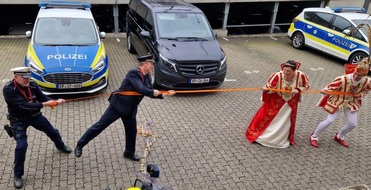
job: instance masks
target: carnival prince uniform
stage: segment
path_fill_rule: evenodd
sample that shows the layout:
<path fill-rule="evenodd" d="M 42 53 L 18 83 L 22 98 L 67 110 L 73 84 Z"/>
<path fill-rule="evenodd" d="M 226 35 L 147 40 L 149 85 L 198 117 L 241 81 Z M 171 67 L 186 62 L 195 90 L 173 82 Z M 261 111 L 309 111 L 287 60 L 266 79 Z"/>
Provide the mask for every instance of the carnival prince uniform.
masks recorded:
<path fill-rule="evenodd" d="M 31 126 L 40 131 L 44 132 L 54 143 L 57 149 L 58 149 L 65 153 L 70 153 L 71 149 L 64 144 L 58 130 L 54 128 L 51 124 L 42 114 L 39 110 L 45 106 L 53 107 L 62 104 L 66 101 L 63 99 L 54 100 L 43 94 L 38 85 L 34 82 L 30 80 L 30 67 L 18 67 L 10 70 L 14 73 L 14 79 L 8 82 L 3 89 L 3 95 L 8 108 L 8 116 L 12 129 L 12 135 L 16 141 L 14 164 L 14 185 L 17 189 L 22 188 L 23 184 L 22 176 L 24 175 L 24 166 L 28 144 L 27 141 L 27 128 Z"/>

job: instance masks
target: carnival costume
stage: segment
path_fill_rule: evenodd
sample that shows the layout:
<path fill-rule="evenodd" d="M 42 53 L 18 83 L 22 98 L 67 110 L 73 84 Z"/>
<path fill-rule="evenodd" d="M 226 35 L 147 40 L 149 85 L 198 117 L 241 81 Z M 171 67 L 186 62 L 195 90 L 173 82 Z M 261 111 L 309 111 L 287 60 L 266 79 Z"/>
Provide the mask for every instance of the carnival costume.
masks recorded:
<path fill-rule="evenodd" d="M 294 135 L 297 111 L 298 103 L 300 100 L 300 93 L 294 94 L 292 90 L 296 89 L 300 92 L 309 89 L 309 79 L 307 75 L 298 70 L 300 63 L 294 61 L 295 74 L 290 81 L 285 80 L 283 69 L 286 63 L 281 64 L 281 71 L 274 73 L 270 76 L 266 85 L 264 86 L 270 91 L 263 91 L 263 96 L 262 98 L 263 104 L 254 117 L 246 131 L 246 136 L 250 143 L 255 141 L 267 147 L 280 148 L 287 148 L 290 144 L 294 145 Z"/>
<path fill-rule="evenodd" d="M 334 122 L 338 115 L 339 111 L 343 111 L 347 119 L 347 123 L 343 127 L 340 132 L 336 133 L 334 137 L 334 140 L 346 147 L 350 146 L 344 139 L 345 134 L 349 132 L 357 126 L 357 113 L 362 106 L 362 102 L 361 98 L 365 97 L 370 89 L 371 89 L 370 78 L 365 76 L 368 74 L 370 68 L 369 63 L 369 58 L 365 58 L 360 62 L 356 65 L 346 64 L 346 74 L 342 76 L 337 77 L 326 87 L 322 89 L 322 93 L 326 94 L 318 101 L 317 106 L 321 107 L 328 112 L 328 116 L 326 120 L 322 121 L 318 126 L 315 131 L 311 136 L 310 140 L 310 144 L 314 147 L 318 148 L 318 137 L 320 133 L 328 127 Z M 354 70 L 351 66 L 355 66 Z M 339 92 L 334 94 L 333 92 Z"/>

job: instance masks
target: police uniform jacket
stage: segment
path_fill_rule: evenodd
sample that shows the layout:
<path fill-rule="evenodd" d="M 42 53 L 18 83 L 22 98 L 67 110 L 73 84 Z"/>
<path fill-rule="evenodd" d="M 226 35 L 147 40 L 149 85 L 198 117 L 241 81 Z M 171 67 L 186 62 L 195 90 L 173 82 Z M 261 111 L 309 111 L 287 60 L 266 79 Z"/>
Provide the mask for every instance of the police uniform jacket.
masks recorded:
<path fill-rule="evenodd" d="M 135 91 L 142 95 L 139 96 L 123 95 L 113 93 L 109 99 L 110 105 L 122 114 L 126 116 L 130 116 L 135 118 L 137 111 L 137 107 L 145 95 L 152 98 L 158 98 L 162 99 L 163 98 L 162 94 L 156 97 L 153 96 L 154 91 L 151 82 L 151 78 L 149 74 L 144 75 L 139 68 L 137 69 L 133 69 L 129 71 L 124 79 L 121 84 L 120 88 L 113 92 L 131 91 Z"/>
<path fill-rule="evenodd" d="M 24 118 L 31 117 L 35 115 L 40 113 L 41 108 L 43 107 L 42 103 L 52 99 L 45 95 L 44 95 L 37 84 L 33 81 L 30 82 L 29 87 L 22 87 L 21 85 L 17 84 L 15 80 L 11 80 L 5 85 L 3 89 L 3 95 L 7 104 L 8 112 L 11 117 L 18 118 Z"/>

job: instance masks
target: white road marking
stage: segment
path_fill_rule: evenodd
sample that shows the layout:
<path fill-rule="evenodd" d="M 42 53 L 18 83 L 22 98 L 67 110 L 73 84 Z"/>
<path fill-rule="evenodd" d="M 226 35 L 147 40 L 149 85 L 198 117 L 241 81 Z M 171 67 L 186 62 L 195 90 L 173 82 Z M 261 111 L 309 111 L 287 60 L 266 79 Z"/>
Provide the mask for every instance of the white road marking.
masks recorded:
<path fill-rule="evenodd" d="M 229 79 L 225 78 L 225 81 L 228 82 L 234 82 L 238 80 L 234 79 Z"/>
<path fill-rule="evenodd" d="M 228 41 L 230 40 L 225 37 L 223 37 L 221 38 L 227 41 Z"/>
<path fill-rule="evenodd" d="M 271 39 L 276 40 L 277 40 L 277 39 L 271 36 L 270 37 Z"/>
<path fill-rule="evenodd" d="M 310 70 L 315 71 L 319 71 L 319 70 L 323 71 L 325 69 L 321 67 L 317 67 L 319 68 L 310 68 Z"/>
<path fill-rule="evenodd" d="M 120 42 L 120 39 L 118 38 L 116 38 L 117 42 Z"/>

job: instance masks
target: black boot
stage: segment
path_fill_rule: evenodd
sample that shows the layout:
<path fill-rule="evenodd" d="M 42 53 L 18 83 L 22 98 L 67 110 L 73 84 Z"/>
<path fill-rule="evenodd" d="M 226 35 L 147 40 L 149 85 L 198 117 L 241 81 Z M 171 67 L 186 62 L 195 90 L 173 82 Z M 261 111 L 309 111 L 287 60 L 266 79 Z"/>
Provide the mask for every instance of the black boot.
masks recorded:
<path fill-rule="evenodd" d="M 15 175 L 14 180 L 14 185 L 16 189 L 19 189 L 23 187 L 23 182 L 22 177 L 16 177 Z"/>
<path fill-rule="evenodd" d="M 76 146 L 75 151 L 74 150 L 75 154 L 76 157 L 81 157 L 82 153 L 82 147 L 80 146 Z"/>

